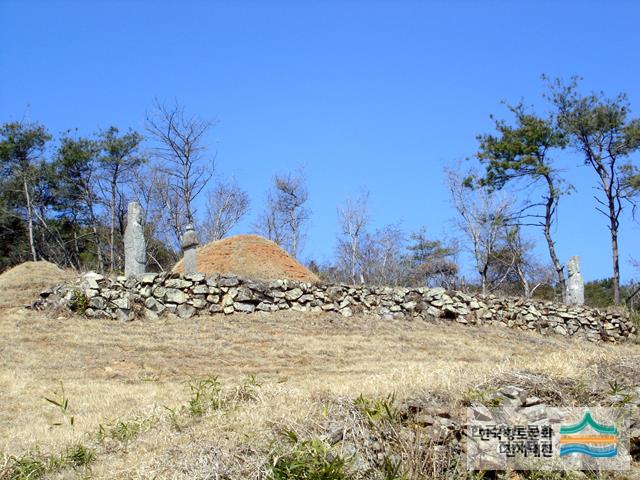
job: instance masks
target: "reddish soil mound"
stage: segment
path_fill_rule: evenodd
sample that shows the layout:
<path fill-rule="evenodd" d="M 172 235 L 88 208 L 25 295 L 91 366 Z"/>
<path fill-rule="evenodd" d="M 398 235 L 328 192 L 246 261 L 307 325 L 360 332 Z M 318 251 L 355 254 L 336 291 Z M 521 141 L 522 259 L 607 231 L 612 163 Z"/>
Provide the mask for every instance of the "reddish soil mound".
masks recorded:
<path fill-rule="evenodd" d="M 196 253 L 197 270 L 209 275 L 215 273 L 239 275 L 248 278 L 261 280 L 278 279 L 289 279 L 307 282 L 318 282 L 319 278 L 299 263 L 275 243 L 257 235 L 238 235 L 213 242 L 198 249 Z M 172 272 L 183 272 L 182 259 L 173 267 Z"/>

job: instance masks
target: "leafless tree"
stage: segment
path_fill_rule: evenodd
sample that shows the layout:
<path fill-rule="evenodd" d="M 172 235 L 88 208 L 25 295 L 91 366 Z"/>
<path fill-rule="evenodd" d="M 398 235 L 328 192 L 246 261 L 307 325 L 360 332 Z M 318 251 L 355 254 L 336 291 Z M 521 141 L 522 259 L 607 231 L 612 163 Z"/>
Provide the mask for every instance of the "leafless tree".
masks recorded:
<path fill-rule="evenodd" d="M 249 210 L 249 195 L 243 190 L 233 181 L 219 180 L 212 190 L 208 192 L 206 206 L 207 214 L 201 228 L 201 238 L 207 242 L 217 241 L 225 237 L 229 232 Z"/>
<path fill-rule="evenodd" d="M 255 226 L 259 232 L 289 251 L 294 258 L 298 255 L 304 235 L 304 227 L 310 216 L 310 211 L 307 206 L 308 192 L 302 171 L 295 174 L 279 175 L 274 176 L 272 189 L 267 193 L 267 203 L 264 211 L 260 216 Z"/>
<path fill-rule="evenodd" d="M 481 187 L 471 188 L 465 181 L 466 176 L 461 175 L 458 171 L 445 169 L 451 201 L 458 214 L 456 221 L 458 227 L 471 243 L 471 250 L 475 259 L 476 269 L 480 278 L 482 294 L 486 294 L 497 287 L 505 278 L 498 278 L 491 282 L 489 280 L 490 269 L 492 260 L 502 241 L 505 228 L 509 223 L 510 213 L 510 201 L 504 197 L 500 197 L 496 194 L 492 194 L 486 189 Z"/>
<path fill-rule="evenodd" d="M 212 124 L 195 116 L 188 116 L 182 106 L 177 103 L 171 106 L 164 105 L 156 101 L 153 112 L 147 115 L 147 129 L 149 133 L 158 143 L 155 153 L 159 156 L 162 162 L 161 170 L 166 175 L 169 192 L 180 200 L 184 223 L 195 224 L 195 213 L 193 202 L 206 186 L 213 175 L 214 159 L 205 157 L 205 136 L 212 126 Z"/>
<path fill-rule="evenodd" d="M 407 276 L 408 264 L 404 255 L 405 243 L 405 235 L 398 225 L 388 225 L 377 230 L 372 234 L 365 232 L 361 239 L 357 254 L 362 277 L 367 284 L 394 286 L 400 285 Z M 350 257 L 352 253 L 347 247 L 347 251 Z"/>
<path fill-rule="evenodd" d="M 507 226 L 504 235 L 504 253 L 503 257 L 513 271 L 519 282 L 523 295 L 526 299 L 530 299 L 538 288 L 543 285 L 551 283 L 553 278 L 553 268 L 548 265 L 543 265 L 538 262 L 532 252 L 534 247 L 534 243 L 524 238 L 520 226 Z"/>
<path fill-rule="evenodd" d="M 347 199 L 343 207 L 338 207 L 338 219 L 340 230 L 340 237 L 338 241 L 338 251 L 346 260 L 350 274 L 350 279 L 353 285 L 357 284 L 358 265 L 360 258 L 360 252 L 361 242 L 366 232 L 366 228 L 369 220 L 369 192 L 363 192 L 359 197 Z M 360 271 L 360 281 L 364 284 L 364 278 Z"/>
<path fill-rule="evenodd" d="M 147 238 L 147 254 L 151 263 L 156 264 L 160 269 L 164 270 L 163 262 L 159 259 L 160 246 L 166 246 L 169 251 L 177 252 L 179 248 L 179 240 L 181 232 L 181 205 L 179 199 L 171 194 L 167 181 L 167 176 L 159 167 L 151 166 L 150 167 L 138 170 L 134 173 L 136 181 L 134 183 L 133 195 L 136 200 L 141 205 L 144 216 L 145 237 Z"/>

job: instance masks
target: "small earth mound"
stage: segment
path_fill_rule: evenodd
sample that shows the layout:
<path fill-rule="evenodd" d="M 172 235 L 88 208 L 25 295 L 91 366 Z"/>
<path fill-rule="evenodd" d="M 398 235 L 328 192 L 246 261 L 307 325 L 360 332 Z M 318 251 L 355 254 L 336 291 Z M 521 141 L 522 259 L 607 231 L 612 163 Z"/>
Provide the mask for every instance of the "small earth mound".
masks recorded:
<path fill-rule="evenodd" d="M 0 308 L 7 307 L 17 306 L 30 303 L 36 299 L 41 291 L 56 284 L 65 282 L 69 280 L 73 277 L 72 273 L 62 270 L 55 264 L 45 261 L 29 261 L 16 266 L 6 271 L 0 275 Z"/>
<path fill-rule="evenodd" d="M 208 275 L 216 273 L 225 274 L 233 274 L 256 280 L 287 279 L 313 283 L 320 281 L 318 277 L 298 262 L 275 243 L 257 235 L 238 235 L 207 244 L 196 251 L 197 270 Z M 184 269 L 182 259 L 173 267 L 172 271 L 182 273 Z"/>

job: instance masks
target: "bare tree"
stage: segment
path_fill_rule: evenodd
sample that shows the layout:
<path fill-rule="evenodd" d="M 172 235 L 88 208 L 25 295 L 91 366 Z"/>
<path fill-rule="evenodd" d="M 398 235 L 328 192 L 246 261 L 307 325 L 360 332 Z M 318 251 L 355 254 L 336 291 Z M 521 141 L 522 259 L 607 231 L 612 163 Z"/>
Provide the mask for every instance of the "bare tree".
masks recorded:
<path fill-rule="evenodd" d="M 225 237 L 229 232 L 249 210 L 249 199 L 248 194 L 244 191 L 233 181 L 226 181 L 222 180 L 217 182 L 213 190 L 208 192 L 206 205 L 207 215 L 201 227 L 201 238 L 208 242 L 216 241 Z"/>
<path fill-rule="evenodd" d="M 304 227 L 310 216 L 310 211 L 306 205 L 308 200 L 308 193 L 305 183 L 304 175 L 299 171 L 297 174 L 278 175 L 274 177 L 272 189 L 267 193 L 267 204 L 264 211 L 260 216 L 255 226 L 258 231 L 279 245 L 287 249 L 294 258 L 298 255 L 304 235 Z"/>
<path fill-rule="evenodd" d="M 147 115 L 147 129 L 150 135 L 157 140 L 158 146 L 155 151 L 162 161 L 161 169 L 167 177 L 167 185 L 170 192 L 180 200 L 185 223 L 195 224 L 195 214 L 193 202 L 205 187 L 213 175 L 214 163 L 213 158 L 206 158 L 203 153 L 207 150 L 204 144 L 206 133 L 213 127 L 211 123 L 194 116 L 187 116 L 183 107 L 177 103 L 169 107 L 156 101 L 153 114 Z"/>
<path fill-rule="evenodd" d="M 636 174 L 636 168 L 628 158 L 640 148 L 640 118 L 630 119 L 630 106 L 626 95 L 622 94 L 614 98 L 606 98 L 602 93 L 586 95 L 580 94 L 577 89 L 578 79 L 574 77 L 568 85 L 559 80 L 550 83 L 550 98 L 557 109 L 560 127 L 568 134 L 575 148 L 583 154 L 585 165 L 590 166 L 596 175 L 600 194 L 594 197 L 597 203 L 596 210 L 607 218 L 611 239 L 613 274 L 613 291 L 615 304 L 620 304 L 619 238 L 620 218 L 625 203 L 633 200 L 634 190 L 629 182 L 629 174 Z"/>
<path fill-rule="evenodd" d="M 493 195 L 484 187 L 471 188 L 460 173 L 452 170 L 445 169 L 452 203 L 458 214 L 457 226 L 471 242 L 471 250 L 475 259 L 476 269 L 481 281 L 481 290 L 483 295 L 496 288 L 505 278 L 497 278 L 490 282 L 489 277 L 491 263 L 503 239 L 504 229 L 509 222 L 510 214 L 510 203 L 506 198 Z"/>
<path fill-rule="evenodd" d="M 99 158 L 99 163 L 101 168 L 99 184 L 109 210 L 110 218 L 110 234 L 109 238 L 110 256 L 110 271 L 115 271 L 115 240 L 116 224 L 118 209 L 122 210 L 124 202 L 123 185 L 131 181 L 133 172 L 144 162 L 144 158 L 136 153 L 143 138 L 139 133 L 133 131 L 120 135 L 117 127 L 112 127 L 100 133 L 100 145 L 104 153 Z"/>
<path fill-rule="evenodd" d="M 369 220 L 369 192 L 363 192 L 357 199 L 348 198 L 343 207 L 338 207 L 338 219 L 341 236 L 338 241 L 338 250 L 346 260 L 350 274 L 350 279 L 353 285 L 357 284 L 358 263 L 360 260 L 360 244 L 366 232 L 366 227 Z M 364 284 L 364 278 L 360 272 L 360 281 Z"/>
<path fill-rule="evenodd" d="M 517 278 L 521 288 L 523 296 L 527 299 L 532 298 L 534 293 L 540 286 L 551 283 L 554 269 L 550 266 L 540 264 L 532 253 L 534 247 L 534 243 L 524 238 L 520 226 L 506 226 L 504 238 L 505 242 L 503 247 L 505 255 L 503 257 Z"/>

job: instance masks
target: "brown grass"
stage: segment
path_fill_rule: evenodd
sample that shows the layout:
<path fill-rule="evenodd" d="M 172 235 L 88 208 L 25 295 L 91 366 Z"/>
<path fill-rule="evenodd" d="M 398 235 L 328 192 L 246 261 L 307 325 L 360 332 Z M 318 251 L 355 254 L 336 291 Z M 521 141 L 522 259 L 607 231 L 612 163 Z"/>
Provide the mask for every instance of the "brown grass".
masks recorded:
<path fill-rule="evenodd" d="M 25 262 L 4 272 L 0 276 L 0 307 L 5 307 L 31 303 L 36 297 L 38 292 L 47 288 L 55 284 L 64 282 L 73 278 L 74 272 L 62 270 L 54 264 L 44 261 L 36 262 Z"/>
<path fill-rule="evenodd" d="M 275 243 L 257 235 L 238 235 L 214 242 L 197 249 L 196 256 L 198 270 L 209 275 L 216 273 L 225 274 L 230 273 L 253 279 L 267 280 L 272 279 L 290 279 L 313 283 L 319 281 L 318 277 L 303 266 L 288 254 Z M 173 268 L 173 272 L 183 272 L 184 268 L 181 259 Z"/>
<path fill-rule="evenodd" d="M 226 473 L 229 478 L 257 478 L 264 469 L 265 452 L 284 427 L 307 432 L 326 421 L 326 406 L 362 395 L 383 398 L 393 391 L 399 399 L 418 396 L 437 396 L 456 404 L 467 391 L 525 371 L 557 380 L 559 385 L 568 380 L 593 383 L 604 373 L 624 377 L 640 364 L 639 345 L 599 345 L 558 337 L 546 337 L 498 328 L 476 328 L 402 320 L 384 321 L 360 317 L 345 319 L 337 315 L 288 313 L 201 317 L 186 321 L 173 317 L 153 322 L 137 321 L 125 324 L 111 321 L 56 317 L 20 308 L 0 308 L 0 452 L 6 458 L 32 452 L 56 452 L 78 441 L 95 449 L 98 455 L 90 471 L 65 470 L 50 476 L 54 478 L 219 478 L 214 475 Z M 255 375 L 260 385 L 255 399 L 221 412 L 210 412 L 198 418 L 181 415 L 175 421 L 165 407 L 175 409 L 189 400 L 189 380 L 218 376 L 228 394 L 249 375 Z M 118 421 L 140 426 L 140 432 L 125 441 L 96 441 L 101 424 L 107 433 Z M 53 396 L 63 384 L 75 426 L 44 398 Z"/>

